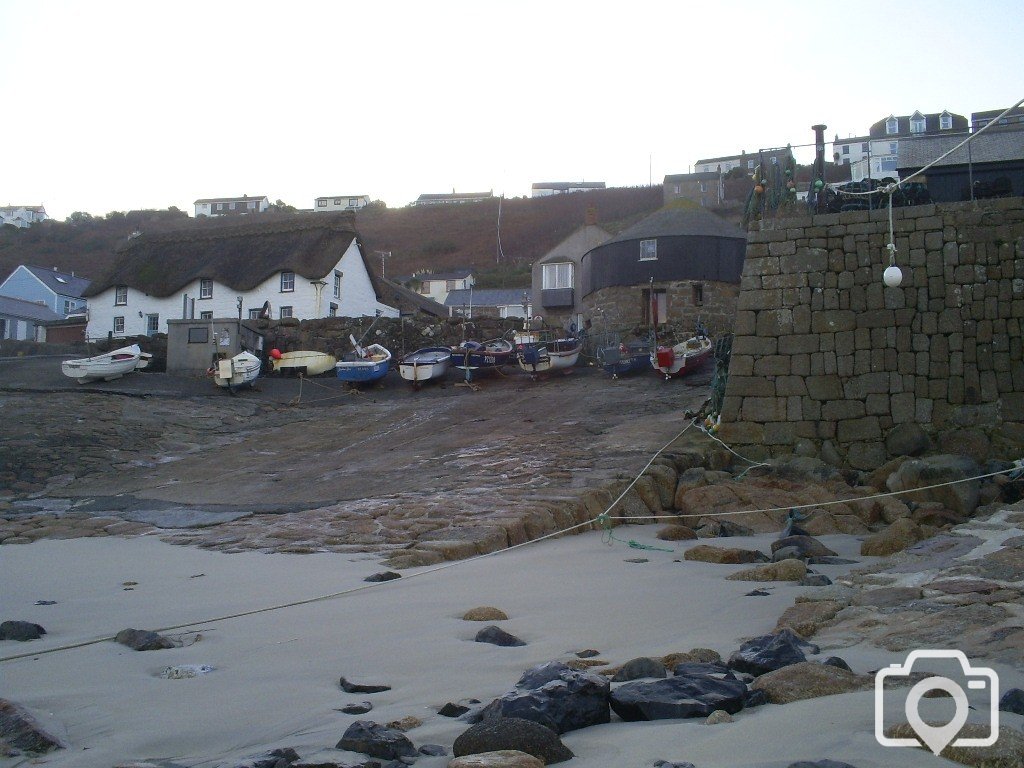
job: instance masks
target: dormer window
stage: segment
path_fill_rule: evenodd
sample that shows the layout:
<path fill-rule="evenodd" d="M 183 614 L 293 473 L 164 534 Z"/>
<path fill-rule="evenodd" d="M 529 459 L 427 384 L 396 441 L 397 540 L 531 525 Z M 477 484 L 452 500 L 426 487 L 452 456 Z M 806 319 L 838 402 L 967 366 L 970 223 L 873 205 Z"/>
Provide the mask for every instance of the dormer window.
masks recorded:
<path fill-rule="evenodd" d="M 910 121 L 910 129 L 911 133 L 924 133 L 926 129 L 926 119 L 921 113 L 915 112 Z"/>
<path fill-rule="evenodd" d="M 886 121 L 886 135 L 894 135 L 898 133 L 898 120 L 894 116 L 890 116 Z"/>
<path fill-rule="evenodd" d="M 943 112 L 940 116 L 940 130 L 948 130 L 952 129 L 952 116 L 947 112 Z"/>

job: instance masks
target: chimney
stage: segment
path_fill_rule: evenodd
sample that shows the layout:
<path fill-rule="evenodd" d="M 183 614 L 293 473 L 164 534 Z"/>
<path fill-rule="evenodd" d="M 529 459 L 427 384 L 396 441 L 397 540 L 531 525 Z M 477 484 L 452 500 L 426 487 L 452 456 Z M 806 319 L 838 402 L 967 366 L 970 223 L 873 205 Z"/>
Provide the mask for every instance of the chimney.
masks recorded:
<path fill-rule="evenodd" d="M 591 205 L 587 207 L 585 214 L 585 225 L 596 225 L 598 221 L 598 214 L 596 206 Z"/>

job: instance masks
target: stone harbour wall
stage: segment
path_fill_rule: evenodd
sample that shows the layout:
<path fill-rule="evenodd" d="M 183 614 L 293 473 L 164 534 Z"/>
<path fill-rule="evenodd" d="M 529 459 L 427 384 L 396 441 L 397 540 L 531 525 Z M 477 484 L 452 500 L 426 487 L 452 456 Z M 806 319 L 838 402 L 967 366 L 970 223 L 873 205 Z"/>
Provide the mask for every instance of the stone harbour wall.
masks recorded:
<path fill-rule="evenodd" d="M 900 287 L 886 288 L 881 277 L 888 264 L 889 220 L 887 210 L 851 212 L 762 222 L 751 226 L 735 321 L 735 332 L 720 437 L 750 459 L 785 454 L 817 455 L 833 464 L 867 470 L 923 444 L 984 457 L 1019 458 L 1024 447 L 1024 368 L 1021 331 L 1024 320 L 1024 198 L 1006 199 L 909 207 L 892 211 L 897 263 L 904 275 Z"/>
<path fill-rule="evenodd" d="M 712 337 L 731 332 L 740 286 L 722 282 L 685 280 L 655 283 L 653 288 L 666 291 L 667 317 L 659 320 L 678 330 L 680 336 L 692 334 L 699 317 Z M 642 322 L 644 306 L 643 292 L 649 287 L 644 285 L 606 287 L 589 294 L 583 301 L 585 316 L 591 319 L 595 331 L 611 331 L 634 327 L 646 331 Z M 701 286 L 701 303 L 695 303 L 695 285 Z"/>

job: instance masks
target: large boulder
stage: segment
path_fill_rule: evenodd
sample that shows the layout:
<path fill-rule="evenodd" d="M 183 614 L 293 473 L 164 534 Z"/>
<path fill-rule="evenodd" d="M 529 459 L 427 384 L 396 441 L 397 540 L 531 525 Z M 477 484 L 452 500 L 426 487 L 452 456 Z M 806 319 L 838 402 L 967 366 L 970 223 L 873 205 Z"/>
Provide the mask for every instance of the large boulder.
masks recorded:
<path fill-rule="evenodd" d="M 907 518 L 896 519 L 890 526 L 864 540 L 861 547 L 861 554 L 867 556 L 886 556 L 904 550 L 925 538 L 924 532 L 919 525 Z"/>
<path fill-rule="evenodd" d="M 148 651 L 174 648 L 175 644 L 171 640 L 152 631 L 127 628 L 119 632 L 115 637 L 115 641 L 137 651 Z"/>
<path fill-rule="evenodd" d="M 472 726 L 455 739 L 453 746 L 453 754 L 457 757 L 506 750 L 515 750 L 526 753 L 542 760 L 548 765 L 572 759 L 574 755 L 561 741 L 555 731 L 533 721 L 511 717 L 503 717 L 484 721 Z"/>
<path fill-rule="evenodd" d="M 996 742 L 988 747 L 946 746 L 939 754 L 941 758 L 977 768 L 1018 768 L 1024 764 L 1024 736 L 1014 728 L 1005 725 L 999 728 Z M 968 723 L 957 733 L 957 740 L 985 738 L 990 734 L 989 724 Z M 887 738 L 908 739 L 915 739 L 919 736 L 909 723 L 900 723 L 889 727 L 884 731 Z"/>
<path fill-rule="evenodd" d="M 789 548 L 795 548 L 801 553 L 804 559 L 823 556 L 837 556 L 837 553 L 823 544 L 817 539 L 809 535 L 791 535 L 772 541 L 771 548 L 773 554 L 780 549 Z"/>
<path fill-rule="evenodd" d="M 668 675 L 665 666 L 661 661 L 647 657 L 640 657 L 631 660 L 622 665 L 611 678 L 611 682 L 624 682 L 647 678 L 664 678 Z"/>
<path fill-rule="evenodd" d="M 731 675 L 711 675 L 694 672 L 654 681 L 638 681 L 624 684 L 611 692 L 611 707 L 620 718 L 627 721 L 633 721 L 701 717 L 706 717 L 719 709 L 734 714 L 743 708 L 748 692 L 746 684 Z"/>
<path fill-rule="evenodd" d="M 684 560 L 723 564 L 742 564 L 760 562 L 764 562 L 768 559 L 766 555 L 756 550 L 731 547 L 720 547 L 703 544 L 699 544 L 688 549 L 684 553 Z"/>
<path fill-rule="evenodd" d="M 14 620 L 10 620 L 0 623 L 0 640 L 28 641 L 38 639 L 46 634 L 46 630 L 40 625 L 31 622 Z"/>
<path fill-rule="evenodd" d="M 787 628 L 779 632 L 754 638 L 742 644 L 739 650 L 733 653 L 728 660 L 728 668 L 758 676 L 794 664 L 807 661 L 805 652 L 817 653 L 819 649 Z"/>
<path fill-rule="evenodd" d="M 46 730 L 30 712 L 15 702 L 0 698 L 0 744 L 6 744 L 16 749 L 32 753 L 40 754 L 67 747 L 63 741 Z"/>
<path fill-rule="evenodd" d="M 396 760 L 406 757 L 416 757 L 418 753 L 413 744 L 401 731 L 367 720 L 358 720 L 351 724 L 336 745 L 337 749 L 352 751 L 387 760 Z"/>
<path fill-rule="evenodd" d="M 474 638 L 476 642 L 491 644 L 504 647 L 516 647 L 526 645 L 526 642 L 495 625 L 491 625 L 480 630 Z"/>
<path fill-rule="evenodd" d="M 558 662 L 552 662 L 526 671 L 515 689 L 504 694 L 489 705 L 484 712 L 484 720 L 497 716 L 527 719 L 539 723 L 559 734 L 590 726 L 609 722 L 610 716 L 608 700 L 610 684 L 605 677 L 589 672 L 576 670 Z"/>
<path fill-rule="evenodd" d="M 836 666 L 805 661 L 794 664 L 760 675 L 752 684 L 753 690 L 764 690 L 770 703 L 784 704 L 800 700 L 856 691 L 873 689 L 874 677 L 867 675 L 860 675 Z"/>
<path fill-rule="evenodd" d="M 807 574 L 807 567 L 802 560 L 791 558 L 758 566 L 733 573 L 726 577 L 729 580 L 756 581 L 794 581 L 798 582 Z"/>
<path fill-rule="evenodd" d="M 537 757 L 518 750 L 498 750 L 454 758 L 448 764 L 448 768 L 544 768 L 545 762 Z"/>
<path fill-rule="evenodd" d="M 968 457 L 948 454 L 904 461 L 885 483 L 890 491 L 914 491 L 902 495 L 902 499 L 917 501 L 936 501 L 964 516 L 971 516 L 978 506 L 980 494 L 980 481 L 974 480 L 947 485 L 940 485 L 951 481 L 960 481 L 983 474 L 977 462 Z M 913 490 L 936 485 L 940 486 L 920 490 Z"/>
<path fill-rule="evenodd" d="M 842 602 L 827 600 L 821 600 L 810 602 L 798 602 L 786 610 L 778 620 L 777 629 L 789 628 L 804 637 L 811 637 L 824 625 L 833 619 L 845 606 Z"/>

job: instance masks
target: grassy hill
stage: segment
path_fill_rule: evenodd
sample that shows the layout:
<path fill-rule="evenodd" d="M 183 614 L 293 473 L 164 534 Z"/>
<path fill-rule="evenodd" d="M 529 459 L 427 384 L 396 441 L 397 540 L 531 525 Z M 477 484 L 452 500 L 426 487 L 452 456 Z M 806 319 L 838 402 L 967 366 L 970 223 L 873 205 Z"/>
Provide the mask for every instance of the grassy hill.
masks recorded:
<path fill-rule="evenodd" d="M 500 254 L 498 247 L 498 200 L 462 205 L 370 209 L 357 213 L 356 225 L 372 264 L 381 267 L 376 251 L 392 252 L 384 268 L 390 278 L 428 269 L 436 271 L 459 267 L 473 267 L 482 276 L 481 287 L 520 286 L 529 283 L 529 266 L 584 223 L 588 207 L 595 209 L 599 224 L 614 233 L 634 223 L 662 206 L 662 188 L 658 186 L 599 190 L 538 198 L 517 198 L 501 201 Z M 102 218 L 77 215 L 65 222 L 47 221 L 22 230 L 11 226 L 0 227 L 0 282 L 19 264 L 53 267 L 95 280 L 111 267 L 116 249 L 133 232 L 188 225 L 185 213 L 174 209 L 167 211 L 134 211 L 127 214 L 113 212 Z"/>

